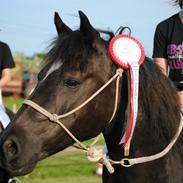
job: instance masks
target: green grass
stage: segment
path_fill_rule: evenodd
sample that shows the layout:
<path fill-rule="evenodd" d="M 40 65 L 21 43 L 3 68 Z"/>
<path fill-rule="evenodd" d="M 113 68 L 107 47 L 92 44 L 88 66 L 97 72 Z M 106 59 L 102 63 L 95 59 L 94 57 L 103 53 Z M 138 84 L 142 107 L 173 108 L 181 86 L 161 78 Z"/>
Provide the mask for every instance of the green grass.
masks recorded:
<path fill-rule="evenodd" d="M 80 175 L 91 176 L 93 173 L 95 169 L 95 165 L 91 164 L 85 159 L 84 155 L 74 152 L 76 153 L 69 153 L 61 155 L 61 154 L 56 156 L 56 155 L 43 161 L 37 166 L 38 170 L 39 171 L 36 171 L 29 176 L 32 178 L 42 178 L 57 177 L 80 176 Z"/>
<path fill-rule="evenodd" d="M 37 166 L 32 173 L 23 177 L 20 177 L 20 180 L 24 183 L 49 183 L 58 183 L 56 182 L 63 183 L 87 183 L 100 183 L 102 182 L 101 178 L 96 176 L 95 174 L 96 168 L 96 164 L 88 161 L 83 153 L 77 151 L 73 151 L 69 152 L 67 149 L 65 152 L 59 153 L 39 162 Z"/>
<path fill-rule="evenodd" d="M 16 111 L 20 108 L 23 103 L 24 99 L 23 98 L 19 98 L 15 97 L 17 98 L 13 97 L 3 97 L 3 101 L 5 106 L 15 112 Z"/>
<path fill-rule="evenodd" d="M 79 176 L 81 177 L 69 177 L 63 178 L 47 179 L 32 179 L 34 180 L 24 179 L 20 181 L 23 183 L 102 183 L 102 182 L 101 178 L 96 177 L 92 176 L 87 177 L 83 176 Z"/>

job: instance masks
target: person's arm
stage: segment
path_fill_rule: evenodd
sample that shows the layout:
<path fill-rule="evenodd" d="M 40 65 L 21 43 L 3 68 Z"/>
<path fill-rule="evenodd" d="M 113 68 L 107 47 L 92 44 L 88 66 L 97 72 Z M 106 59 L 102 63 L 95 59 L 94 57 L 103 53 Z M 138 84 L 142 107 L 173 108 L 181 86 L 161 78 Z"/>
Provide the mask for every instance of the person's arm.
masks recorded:
<path fill-rule="evenodd" d="M 168 68 L 167 59 L 165 58 L 154 58 L 154 63 L 158 65 L 163 74 L 166 74 L 164 75 L 168 76 Z"/>
<path fill-rule="evenodd" d="M 11 78 L 11 71 L 10 70 L 12 69 L 8 68 L 4 68 L 6 69 L 3 69 L 2 74 L 2 76 L 0 80 L 0 88 L 1 88 L 7 84 L 7 83 Z"/>
<path fill-rule="evenodd" d="M 0 84 L 0 88 L 2 88 L 6 85 L 9 80 L 11 80 L 11 70 L 14 66 L 15 68 L 15 65 L 12 54 L 11 55 L 11 51 L 9 47 L 6 43 L 1 42 L 2 51 L 1 70 L 2 68 L 1 73 Z"/>
<path fill-rule="evenodd" d="M 165 22 L 161 22 L 163 23 L 158 24 L 156 28 L 154 36 L 153 53 L 154 63 L 158 65 L 163 74 L 166 74 L 164 75 L 168 76 L 168 68 L 167 51 L 167 24 Z"/>

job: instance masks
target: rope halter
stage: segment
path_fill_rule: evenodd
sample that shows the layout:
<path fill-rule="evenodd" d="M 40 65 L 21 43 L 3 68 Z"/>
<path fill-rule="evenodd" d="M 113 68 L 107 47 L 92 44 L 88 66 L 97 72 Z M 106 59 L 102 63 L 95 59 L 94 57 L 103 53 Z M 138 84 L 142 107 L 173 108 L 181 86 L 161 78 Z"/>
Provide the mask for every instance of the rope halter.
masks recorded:
<path fill-rule="evenodd" d="M 98 161 L 103 163 L 111 174 L 112 172 L 113 174 L 114 170 L 112 164 L 118 164 L 124 167 L 129 167 L 136 164 L 139 164 L 152 161 L 161 158 L 167 154 L 172 148 L 181 134 L 183 127 L 183 117 L 181 113 L 181 120 L 177 131 L 170 143 L 160 152 L 156 154 L 149 156 L 134 158 L 124 158 L 119 161 L 115 161 L 111 159 L 108 159 L 105 152 L 101 149 L 97 149 L 93 147 L 99 138 L 99 135 L 93 143 L 88 147 L 76 138 L 70 131 L 60 120 L 61 119 L 66 117 L 74 113 L 79 110 L 87 104 L 92 100 L 108 86 L 112 81 L 116 79 L 116 87 L 115 100 L 114 109 L 110 119 L 109 124 L 113 119 L 116 113 L 119 93 L 119 83 L 121 76 L 122 78 L 123 69 L 119 68 L 114 76 L 90 97 L 80 105 L 74 109 L 66 113 L 61 115 L 53 114 L 49 112 L 34 102 L 30 100 L 26 100 L 25 99 L 24 104 L 28 105 L 36 110 L 45 116 L 51 121 L 58 124 L 59 126 L 63 128 L 72 139 L 79 145 L 79 149 L 80 149 L 87 153 L 87 157 L 89 161 L 98 162 Z"/>
<path fill-rule="evenodd" d="M 74 113 L 82 108 L 92 100 L 98 95 L 111 83 L 116 79 L 116 86 L 115 99 L 114 108 L 113 112 L 109 121 L 109 123 L 113 120 L 117 110 L 117 106 L 119 93 L 119 83 L 121 76 L 122 78 L 123 69 L 120 68 L 116 70 L 116 74 L 109 79 L 110 80 L 106 83 L 100 88 L 90 97 L 77 107 L 70 111 L 64 114 L 60 115 L 58 115 L 54 113 L 53 114 L 48 111 L 36 103 L 30 100 L 25 100 L 24 103 L 25 104 L 30 106 L 45 116 L 51 121 L 58 124 L 59 126 L 63 128 L 72 139 L 79 145 L 79 149 L 81 149 L 87 153 L 88 160 L 93 161 L 101 161 L 105 164 L 109 171 L 109 172 L 113 173 L 114 171 L 113 167 L 111 165 L 107 159 L 106 156 L 102 149 L 98 150 L 92 146 L 98 141 L 99 135 L 97 138 L 89 147 L 87 147 L 71 133 L 71 131 L 59 120 L 66 117 Z"/>

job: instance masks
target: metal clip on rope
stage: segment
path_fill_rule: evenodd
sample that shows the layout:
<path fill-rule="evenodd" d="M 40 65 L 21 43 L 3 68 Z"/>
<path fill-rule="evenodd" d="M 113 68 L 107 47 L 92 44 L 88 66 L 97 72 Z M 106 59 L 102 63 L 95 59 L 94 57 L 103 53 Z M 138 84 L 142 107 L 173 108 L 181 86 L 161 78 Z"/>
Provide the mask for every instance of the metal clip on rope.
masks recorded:
<path fill-rule="evenodd" d="M 127 158 L 123 158 L 120 162 L 120 164 L 124 167 L 131 167 L 132 165 L 129 159 Z"/>

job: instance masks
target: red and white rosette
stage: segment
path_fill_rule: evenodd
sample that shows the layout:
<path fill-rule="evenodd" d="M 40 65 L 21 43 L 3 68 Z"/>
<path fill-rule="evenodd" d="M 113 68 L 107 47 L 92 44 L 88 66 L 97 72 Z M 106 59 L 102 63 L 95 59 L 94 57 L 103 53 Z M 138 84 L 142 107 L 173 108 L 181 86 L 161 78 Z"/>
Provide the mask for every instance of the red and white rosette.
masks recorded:
<path fill-rule="evenodd" d="M 123 34 L 115 36 L 110 42 L 109 47 L 109 52 L 113 61 L 120 67 L 130 70 L 130 110 L 131 114 L 129 122 L 129 126 L 120 142 L 120 144 L 124 144 L 125 145 L 129 143 L 130 143 L 135 128 L 138 109 L 138 105 L 139 75 L 139 66 L 143 63 L 145 56 L 143 47 L 138 40 L 137 40 L 133 37 L 129 35 Z"/>

